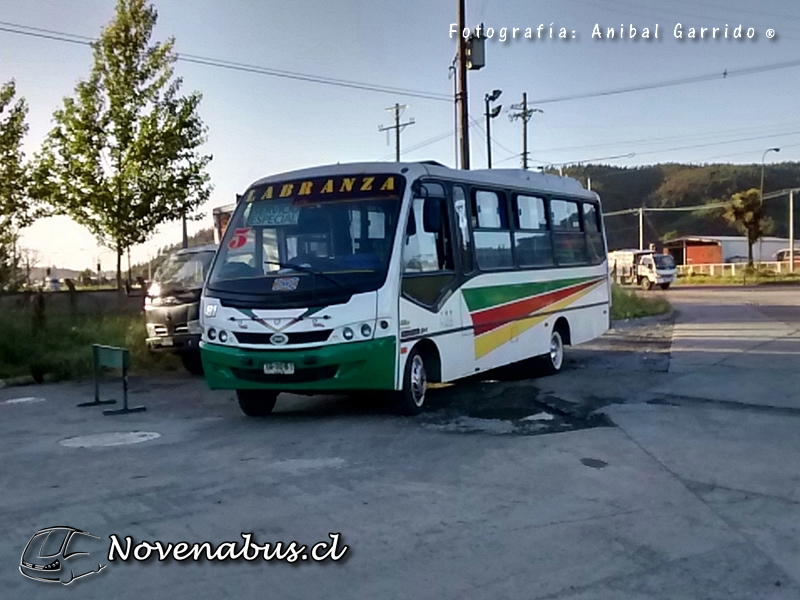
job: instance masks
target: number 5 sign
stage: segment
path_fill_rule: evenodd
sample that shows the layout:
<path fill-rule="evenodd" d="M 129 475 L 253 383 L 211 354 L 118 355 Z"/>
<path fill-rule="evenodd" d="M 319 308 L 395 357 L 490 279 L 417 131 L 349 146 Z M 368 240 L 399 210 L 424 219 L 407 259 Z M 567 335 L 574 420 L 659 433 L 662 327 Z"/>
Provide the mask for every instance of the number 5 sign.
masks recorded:
<path fill-rule="evenodd" d="M 251 228 L 238 228 L 234 230 L 233 238 L 228 242 L 228 249 L 236 249 L 240 248 L 246 244 L 247 240 L 247 235 Z"/>

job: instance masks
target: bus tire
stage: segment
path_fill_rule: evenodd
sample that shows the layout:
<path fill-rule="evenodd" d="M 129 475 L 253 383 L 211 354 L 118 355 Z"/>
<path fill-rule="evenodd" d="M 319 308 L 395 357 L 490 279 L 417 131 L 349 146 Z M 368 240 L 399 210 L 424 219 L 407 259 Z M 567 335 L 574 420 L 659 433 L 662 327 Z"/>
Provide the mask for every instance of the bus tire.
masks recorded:
<path fill-rule="evenodd" d="M 649 291 L 652 287 L 652 283 L 649 278 L 646 277 L 642 278 L 642 279 L 640 284 L 642 289 L 645 291 Z"/>
<path fill-rule="evenodd" d="M 541 356 L 542 369 L 545 375 L 554 375 L 560 372 L 563 366 L 564 360 L 564 345 L 562 333 L 559 329 L 554 329 L 551 334 L 550 343 L 550 349 L 548 353 Z"/>
<path fill-rule="evenodd" d="M 271 414 L 276 403 L 277 397 L 279 392 L 270 390 L 248 390 L 236 390 L 237 399 L 241 410 L 246 415 L 250 417 L 264 417 Z"/>
<path fill-rule="evenodd" d="M 397 407 L 400 414 L 407 416 L 412 416 L 420 414 L 424 407 L 427 385 L 427 377 L 425 363 L 421 353 L 417 349 L 413 349 L 410 354 L 406 362 L 404 372 L 402 389 L 397 394 Z"/>
<path fill-rule="evenodd" d="M 660 284 L 661 289 L 664 290 L 670 289 L 669 288 L 670 286 L 670 282 L 668 282 Z"/>

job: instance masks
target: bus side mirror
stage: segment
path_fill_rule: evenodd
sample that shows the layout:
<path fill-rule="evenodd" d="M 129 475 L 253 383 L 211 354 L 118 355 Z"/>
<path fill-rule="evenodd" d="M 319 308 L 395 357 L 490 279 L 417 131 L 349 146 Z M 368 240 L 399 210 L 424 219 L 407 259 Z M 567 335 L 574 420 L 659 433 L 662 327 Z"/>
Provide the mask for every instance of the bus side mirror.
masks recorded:
<path fill-rule="evenodd" d="M 424 200 L 423 211 L 423 228 L 425 232 L 434 233 L 438 232 L 441 227 L 441 214 L 440 199 L 429 197 Z"/>

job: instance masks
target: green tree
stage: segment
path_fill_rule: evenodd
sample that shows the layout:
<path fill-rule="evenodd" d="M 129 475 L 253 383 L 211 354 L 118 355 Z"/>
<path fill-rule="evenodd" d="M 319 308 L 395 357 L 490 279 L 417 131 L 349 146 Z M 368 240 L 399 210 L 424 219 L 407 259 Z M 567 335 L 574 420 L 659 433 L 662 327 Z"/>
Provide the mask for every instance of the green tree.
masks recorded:
<path fill-rule="evenodd" d="M 63 106 L 54 113 L 55 127 L 49 134 L 37 159 L 34 188 L 58 213 L 68 215 L 91 231 L 101 243 L 117 252 L 117 287 L 121 288 L 122 256 L 130 247 L 148 240 L 160 225 L 189 215 L 208 199 L 211 189 L 206 167 L 212 157 L 200 154 L 199 147 L 206 141 L 206 129 L 196 110 L 202 98 L 198 92 L 181 97 L 182 79 L 173 75 L 176 58 L 173 37 L 162 43 L 150 41 L 158 18 L 155 8 L 144 0 L 118 0 L 114 18 L 93 45 L 94 64 L 89 78 L 77 84 L 74 97 L 65 98 Z"/>
<path fill-rule="evenodd" d="M 733 194 L 729 200 L 723 214 L 724 218 L 738 230 L 746 235 L 748 247 L 748 265 L 752 267 L 753 261 L 752 245 L 760 238 L 772 229 L 772 221 L 764 215 L 763 203 L 758 189 L 752 188 L 746 191 Z"/>
<path fill-rule="evenodd" d="M 16 83 L 12 80 L 0 86 L 0 288 L 16 288 L 20 281 L 17 276 L 18 258 L 17 245 L 19 229 L 31 223 L 33 216 L 30 199 L 27 194 L 28 172 L 22 149 L 22 141 L 28 130 L 26 119 L 28 108 L 24 98 L 16 98 Z"/>

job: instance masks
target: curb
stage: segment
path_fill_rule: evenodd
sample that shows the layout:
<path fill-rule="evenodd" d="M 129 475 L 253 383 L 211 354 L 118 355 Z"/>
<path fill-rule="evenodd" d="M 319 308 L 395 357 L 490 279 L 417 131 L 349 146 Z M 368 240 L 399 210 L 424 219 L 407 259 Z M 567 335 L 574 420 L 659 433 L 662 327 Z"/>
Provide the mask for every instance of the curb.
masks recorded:
<path fill-rule="evenodd" d="M 660 314 L 633 318 L 621 319 L 613 319 L 611 322 L 611 328 L 618 328 L 621 326 L 632 326 L 673 322 L 678 313 L 676 309 L 672 308 L 669 312 Z"/>
<path fill-rule="evenodd" d="M 11 378 L 4 380 L 0 380 L 0 389 L 7 387 L 11 387 L 33 385 L 37 383 L 32 376 L 28 375 L 26 376 L 22 376 Z"/>

